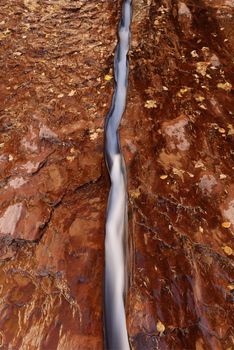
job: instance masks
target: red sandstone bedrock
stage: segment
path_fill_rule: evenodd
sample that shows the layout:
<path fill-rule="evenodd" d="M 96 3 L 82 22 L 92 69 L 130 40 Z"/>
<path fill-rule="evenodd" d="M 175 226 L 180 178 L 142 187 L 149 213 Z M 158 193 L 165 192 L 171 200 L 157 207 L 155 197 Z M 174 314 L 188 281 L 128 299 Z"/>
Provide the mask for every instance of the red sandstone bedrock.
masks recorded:
<path fill-rule="evenodd" d="M 129 226 L 132 245 L 132 285 L 129 293 L 128 316 L 129 333 L 133 348 L 138 350 L 149 349 L 232 349 L 234 345 L 233 291 L 234 287 L 234 246 L 233 242 L 234 226 L 233 135 L 233 48 L 233 1 L 143 1 L 135 2 L 132 35 L 131 65 L 128 104 L 121 131 L 128 171 L 130 200 L 130 221 Z"/>
<path fill-rule="evenodd" d="M 98 1 L 87 2 L 53 1 L 41 3 L 26 1 L 1 1 L 0 30 L 1 81 L 0 86 L 1 118 L 0 152 L 1 198 L 0 218 L 1 238 L 0 293 L 1 301 L 0 324 L 0 341 L 2 349 L 98 349 L 103 347 L 102 297 L 104 220 L 108 185 L 103 162 L 103 122 L 110 104 L 113 78 L 110 81 L 120 2 Z M 132 279 L 128 308 L 128 328 L 133 349 L 230 349 L 234 346 L 233 321 L 233 248 L 233 116 L 232 112 L 233 46 L 232 1 L 135 1 L 130 58 L 129 99 L 121 130 L 121 138 L 128 168 L 129 184 L 129 227 L 132 245 Z"/>
<path fill-rule="evenodd" d="M 104 258 L 104 221 L 108 186 L 103 159 L 103 125 L 110 103 L 113 89 L 112 82 L 104 77 L 109 74 L 113 61 L 113 53 L 116 43 L 116 33 L 120 5 L 119 1 L 16 1 L 1 1 L 0 26 L 0 54 L 1 58 L 0 103 L 1 109 L 0 174 L 1 178 L 0 199 L 0 252 L 0 349 L 59 349 L 63 350 L 82 349 L 101 349 L 103 345 L 102 295 Z"/>

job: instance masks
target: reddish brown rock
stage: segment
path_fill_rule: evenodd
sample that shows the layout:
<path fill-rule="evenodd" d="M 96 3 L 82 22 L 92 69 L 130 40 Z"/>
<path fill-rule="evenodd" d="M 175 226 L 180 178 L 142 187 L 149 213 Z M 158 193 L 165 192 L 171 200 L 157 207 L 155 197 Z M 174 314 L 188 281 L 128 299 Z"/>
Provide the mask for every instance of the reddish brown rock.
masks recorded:
<path fill-rule="evenodd" d="M 233 169 L 233 136 L 229 131 L 233 122 L 233 97 L 230 92 L 233 81 L 233 38 L 226 22 L 233 23 L 230 3 L 214 1 L 168 1 L 150 2 L 144 8 L 141 1 L 136 1 L 131 37 L 134 43 L 130 56 L 130 77 L 128 106 L 121 131 L 123 148 L 127 158 L 130 200 L 130 239 L 132 251 L 131 285 L 128 298 L 128 329 L 133 349 L 231 349 L 234 345 L 233 293 L 231 287 L 234 280 L 232 216 L 233 212 L 232 197 Z M 155 79 L 159 75 L 162 90 L 156 88 Z M 129 139 L 134 146 L 134 151 L 129 157 Z"/>
<path fill-rule="evenodd" d="M 112 68 L 120 1 L 48 1 L 21 0 L 1 3 L 0 28 L 1 79 L 0 88 L 1 115 L 0 124 L 0 301 L 0 349 L 98 350 L 103 348 L 103 308 L 104 224 L 108 184 L 103 161 L 103 134 L 104 118 L 110 106 L 114 80 L 105 81 L 105 75 L 113 75 Z M 167 0 L 153 1 L 135 0 L 134 5 L 130 62 L 129 98 L 121 129 L 121 138 L 127 166 L 129 187 L 130 283 L 127 307 L 129 337 L 134 350 L 161 349 L 232 349 L 234 345 L 233 290 L 234 281 L 233 156 L 233 34 L 232 1 L 210 0 Z"/>
<path fill-rule="evenodd" d="M 102 292 L 103 288 L 104 222 L 108 181 L 105 177 L 103 158 L 103 131 L 104 119 L 109 107 L 113 85 L 104 78 L 110 71 L 113 60 L 112 54 L 116 43 L 116 29 L 119 18 L 120 2 L 92 1 L 43 1 L 12 1 L 2 1 L 0 19 L 0 44 L 1 66 L 0 101 L 1 105 L 0 134 L 0 194 L 1 198 L 0 213 L 0 345 L 1 349 L 58 349 L 62 350 L 83 349 L 99 349 L 103 348 Z"/>

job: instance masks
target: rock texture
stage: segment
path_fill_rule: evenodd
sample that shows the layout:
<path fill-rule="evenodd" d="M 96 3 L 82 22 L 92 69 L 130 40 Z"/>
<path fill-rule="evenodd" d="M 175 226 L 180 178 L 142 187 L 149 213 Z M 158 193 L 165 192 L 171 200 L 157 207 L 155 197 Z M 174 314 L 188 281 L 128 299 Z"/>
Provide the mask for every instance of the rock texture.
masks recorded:
<path fill-rule="evenodd" d="M 0 86 L 1 117 L 0 166 L 1 185 L 0 192 L 1 203 L 0 210 L 0 349 L 18 349 L 52 349 L 68 350 L 101 349 L 103 345 L 102 301 L 104 256 L 104 221 L 108 184 L 103 161 L 103 132 L 104 118 L 108 110 L 113 89 L 112 82 L 104 77 L 111 74 L 120 4 L 116 2 L 100 1 L 51 1 L 1 1 L 0 30 L 1 81 Z"/>
<path fill-rule="evenodd" d="M 2 0 L 0 16 L 0 267 L 0 349 L 5 350 L 76 350 L 103 349 L 103 307 L 104 227 L 107 192 L 109 184 L 103 160 L 103 131 L 104 119 L 110 105 L 113 89 L 112 68 L 117 26 L 121 1 L 17 0 Z M 130 62 L 129 98 L 121 129 L 121 140 L 127 165 L 129 182 L 130 284 L 127 307 L 128 327 L 132 350 L 161 349 L 230 350 L 234 348 L 234 249 L 233 112 L 233 61 L 234 45 L 233 0 L 134 0 L 134 8 Z"/>
<path fill-rule="evenodd" d="M 232 349 L 234 345 L 234 320 L 233 316 L 234 286 L 234 252 L 233 169 L 233 98 L 232 94 L 233 72 L 233 2 L 223 1 L 136 1 L 133 22 L 129 98 L 121 132 L 128 171 L 130 202 L 130 237 L 132 262 L 131 286 L 128 301 L 128 325 L 132 348 L 136 350 L 149 349 Z"/>

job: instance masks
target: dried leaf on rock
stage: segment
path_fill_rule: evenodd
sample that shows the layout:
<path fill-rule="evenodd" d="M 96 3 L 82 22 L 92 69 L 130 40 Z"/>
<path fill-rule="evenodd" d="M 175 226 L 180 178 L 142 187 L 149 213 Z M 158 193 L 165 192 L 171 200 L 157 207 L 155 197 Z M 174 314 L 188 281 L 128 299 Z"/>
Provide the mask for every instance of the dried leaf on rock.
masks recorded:
<path fill-rule="evenodd" d="M 107 81 L 110 81 L 113 77 L 113 76 L 106 74 L 108 75 L 105 75 L 104 79 Z"/>
<path fill-rule="evenodd" d="M 183 97 L 181 96 L 188 92 L 189 88 L 185 87 L 183 88 L 181 88 L 177 94 L 178 97 Z"/>
<path fill-rule="evenodd" d="M 157 330 L 160 334 L 160 335 L 165 331 L 165 327 L 163 323 L 160 321 L 158 321 L 157 324 L 156 328 L 157 326 Z"/>
<path fill-rule="evenodd" d="M 228 125 L 228 130 L 229 128 L 228 135 L 234 135 L 234 129 L 233 125 L 229 124 Z"/>
<path fill-rule="evenodd" d="M 231 227 L 231 223 L 228 221 L 226 221 L 222 223 L 222 227 L 225 228 L 230 228 Z"/>
<path fill-rule="evenodd" d="M 145 106 L 144 104 L 145 108 L 149 109 L 158 107 L 157 106 L 157 104 L 155 100 L 148 100 L 145 102 Z"/>
<path fill-rule="evenodd" d="M 217 87 L 226 91 L 229 92 L 232 90 L 232 84 L 228 83 L 230 82 L 227 82 L 223 83 L 219 83 L 218 82 Z"/>
<path fill-rule="evenodd" d="M 232 248 L 228 246 L 224 246 L 223 248 L 223 252 L 224 251 L 226 255 L 230 256 L 234 253 L 233 252 Z"/>
<path fill-rule="evenodd" d="M 207 68 L 209 64 L 210 63 L 204 62 L 197 62 L 196 67 L 196 71 L 203 76 L 207 75 L 206 74 Z"/>

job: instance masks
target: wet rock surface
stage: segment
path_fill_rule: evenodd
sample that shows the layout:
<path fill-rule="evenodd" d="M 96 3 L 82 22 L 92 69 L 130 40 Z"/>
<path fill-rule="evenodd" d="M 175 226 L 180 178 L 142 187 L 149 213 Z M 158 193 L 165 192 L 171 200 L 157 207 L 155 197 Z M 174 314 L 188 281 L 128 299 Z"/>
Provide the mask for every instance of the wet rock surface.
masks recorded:
<path fill-rule="evenodd" d="M 130 68 L 129 100 L 121 131 L 122 142 L 128 169 L 130 211 L 131 277 L 131 284 L 128 300 L 128 328 L 133 349 L 232 349 L 234 345 L 233 290 L 234 273 L 233 236 L 233 98 L 232 94 L 233 74 L 233 2 L 205 1 L 166 1 L 136 1 L 132 29 L 132 49 L 130 53 Z"/>
<path fill-rule="evenodd" d="M 103 345 L 103 327 L 102 314 L 103 310 L 104 226 L 108 184 L 103 159 L 103 134 L 104 118 L 108 110 L 113 89 L 111 80 L 105 79 L 106 75 L 112 76 L 111 70 L 116 39 L 116 34 L 120 5 L 118 1 L 26 1 L 1 1 L 0 30 L 1 81 L 0 86 L 1 118 L 0 163 L 0 199 L 0 261 L 0 349 L 68 349 L 101 349 Z"/>
<path fill-rule="evenodd" d="M 104 226 L 107 192 L 109 185 L 103 160 L 103 132 L 104 118 L 110 106 L 113 89 L 112 68 L 120 1 L 1 1 L 0 18 L 0 103 L 0 199 L 0 349 L 63 349 L 103 349 L 103 307 Z M 127 166 L 129 183 L 130 283 L 127 309 L 129 337 L 133 349 L 232 349 L 234 345 L 233 293 L 234 289 L 234 249 L 233 124 L 233 0 L 199 0 L 134 0 L 132 32 L 132 47 L 130 52 L 129 95 L 126 112 L 121 126 L 121 140 Z"/>

